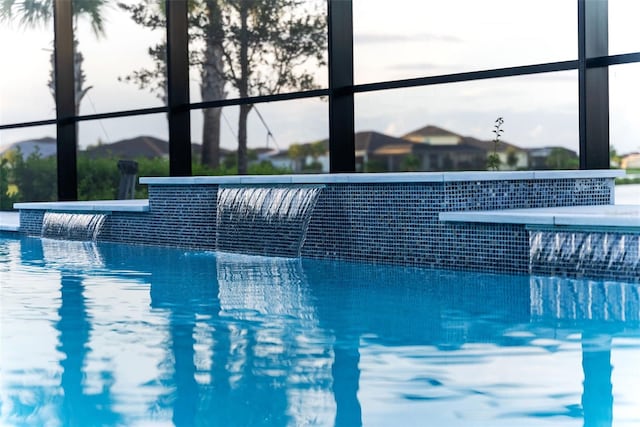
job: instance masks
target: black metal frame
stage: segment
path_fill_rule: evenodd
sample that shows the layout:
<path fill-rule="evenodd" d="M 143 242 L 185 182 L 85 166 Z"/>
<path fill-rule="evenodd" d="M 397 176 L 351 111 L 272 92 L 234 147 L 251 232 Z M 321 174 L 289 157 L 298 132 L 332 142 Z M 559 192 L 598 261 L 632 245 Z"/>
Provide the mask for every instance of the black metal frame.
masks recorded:
<path fill-rule="evenodd" d="M 347 172 L 355 170 L 354 128 L 354 94 L 358 93 L 505 77 L 571 70 L 579 70 L 579 113 L 580 167 L 584 169 L 609 168 L 609 130 L 608 67 L 612 65 L 640 62 L 640 52 L 609 56 L 607 48 L 608 0 L 578 0 L 578 59 L 557 62 L 354 85 L 353 78 L 353 41 L 352 0 L 328 0 L 328 30 L 329 88 L 281 94 L 190 103 L 189 95 L 187 0 L 166 0 L 168 55 L 168 106 L 80 116 L 75 115 L 73 88 L 73 36 L 71 0 L 54 0 L 54 18 L 57 79 L 56 84 L 57 119 L 0 125 L 0 130 L 53 124 L 57 125 L 58 155 L 58 189 L 60 201 L 77 199 L 77 174 L 76 170 L 77 122 L 149 114 L 168 113 L 171 175 L 189 175 L 191 171 L 190 128 L 190 110 L 327 96 L 329 103 L 330 172 Z"/>
<path fill-rule="evenodd" d="M 328 0 L 328 19 L 329 95 L 329 138 L 330 172 L 355 172 L 355 135 L 353 61 L 353 21 L 352 0 Z"/>
<path fill-rule="evenodd" d="M 171 176 L 191 176 L 191 147 L 189 97 L 189 61 L 188 38 L 188 9 L 187 0 L 166 0 L 167 28 L 167 76 L 169 143 L 169 171 Z"/>
<path fill-rule="evenodd" d="M 57 132 L 57 184 L 58 198 L 62 201 L 77 200 L 77 125 L 74 119 L 76 115 L 75 92 L 73 26 L 73 20 L 72 1 L 56 0 L 54 4 L 54 27 L 55 31 L 54 42 L 56 120 Z"/>
<path fill-rule="evenodd" d="M 596 57 L 606 58 L 608 54 L 608 0 L 598 1 L 578 0 L 578 31 L 579 43 L 578 50 L 579 56 L 578 63 L 579 81 L 579 137 L 580 169 L 609 169 L 609 100 L 608 65 L 597 66 L 587 60 Z"/>

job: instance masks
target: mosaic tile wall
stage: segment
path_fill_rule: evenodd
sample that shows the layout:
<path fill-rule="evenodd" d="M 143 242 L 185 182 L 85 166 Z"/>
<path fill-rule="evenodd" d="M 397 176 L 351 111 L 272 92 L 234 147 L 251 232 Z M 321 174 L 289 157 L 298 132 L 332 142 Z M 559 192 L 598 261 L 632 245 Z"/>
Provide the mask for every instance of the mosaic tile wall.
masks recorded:
<path fill-rule="evenodd" d="M 24 210 L 20 212 L 20 232 L 29 235 L 39 235 L 41 234 L 43 218 L 44 218 L 45 211 L 41 210 Z"/>
<path fill-rule="evenodd" d="M 492 181 L 367 184 L 350 184 L 332 185 L 323 191 L 313 213 L 301 255 L 312 258 L 335 258 L 348 260 L 466 270 L 524 273 L 529 271 L 529 236 L 523 225 L 501 224 L 441 223 L 438 219 L 438 212 L 581 205 L 610 204 L 613 182 L 605 179 L 585 179 L 557 180 Z"/>
<path fill-rule="evenodd" d="M 218 187 L 214 185 L 187 186 L 181 185 L 167 185 L 163 186 L 149 186 L 149 213 L 138 213 L 114 212 L 107 218 L 100 240 L 115 242 L 156 245 L 211 250 L 215 249 L 216 208 Z"/>
<path fill-rule="evenodd" d="M 438 212 L 484 210 L 488 209 L 610 204 L 614 179 L 606 178 L 568 179 L 394 183 L 332 183 L 321 189 L 310 218 L 300 253 L 301 257 L 353 260 L 373 263 L 483 271 L 527 273 L 529 269 L 529 235 L 524 226 L 508 224 L 443 223 L 438 221 Z M 98 240 L 127 243 L 170 246 L 211 250 L 218 249 L 216 232 L 218 185 L 149 185 L 150 210 L 146 213 L 113 212 L 107 218 Z M 39 235 L 43 211 L 22 211 L 21 229 L 28 234 Z M 250 247 L 243 252 L 282 255 L 277 252 L 266 252 L 269 248 L 256 238 L 254 248 Z M 282 236 L 274 232 L 276 239 Z"/>
<path fill-rule="evenodd" d="M 623 281 L 640 282 L 640 234 L 634 233 L 608 232 L 560 231 L 531 230 L 530 235 L 530 260 L 531 272 L 535 274 L 565 277 L 586 277 L 619 280 Z"/>

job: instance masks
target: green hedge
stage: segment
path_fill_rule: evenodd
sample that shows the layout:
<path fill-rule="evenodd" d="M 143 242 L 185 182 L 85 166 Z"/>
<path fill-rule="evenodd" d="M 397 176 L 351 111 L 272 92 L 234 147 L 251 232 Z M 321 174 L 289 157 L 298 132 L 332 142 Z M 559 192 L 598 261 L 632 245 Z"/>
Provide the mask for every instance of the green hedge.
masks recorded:
<path fill-rule="evenodd" d="M 43 158 L 38 150 L 24 158 L 19 151 L 1 159 L 0 168 L 0 210 L 10 210 L 14 202 L 41 201 L 57 201 L 57 183 L 56 160 L 54 156 Z M 91 159 L 87 156 L 80 154 L 77 159 L 78 181 L 78 199 L 83 200 L 103 200 L 116 198 L 120 180 L 120 174 L 117 167 L 118 159 L 112 158 Z M 169 159 L 158 158 L 152 159 L 138 158 L 138 176 L 169 176 Z M 192 164 L 192 175 L 232 175 L 236 173 L 234 161 L 229 161 L 218 169 L 212 169 L 197 163 Z M 290 170 L 275 168 L 268 160 L 260 163 L 254 163 L 249 166 L 249 173 L 254 175 L 263 174 L 277 174 L 290 173 Z M 147 198 L 146 186 L 136 185 L 136 198 Z M 9 195 L 9 190 L 12 186 L 17 187 L 17 193 Z"/>

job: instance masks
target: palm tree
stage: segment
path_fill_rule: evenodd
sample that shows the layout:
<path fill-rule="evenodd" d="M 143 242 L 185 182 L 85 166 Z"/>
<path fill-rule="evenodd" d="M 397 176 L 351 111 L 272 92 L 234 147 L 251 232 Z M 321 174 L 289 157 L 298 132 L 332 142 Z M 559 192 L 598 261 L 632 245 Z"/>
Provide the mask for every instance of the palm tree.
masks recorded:
<path fill-rule="evenodd" d="M 85 76 L 82 68 L 83 56 L 78 47 L 78 42 L 75 36 L 78 19 L 82 18 L 88 20 L 96 37 L 104 36 L 104 20 L 103 16 L 104 10 L 110 0 L 73 0 L 74 26 L 74 67 L 76 116 L 79 112 L 79 104 L 91 87 L 84 88 Z M 17 20 L 19 25 L 32 28 L 49 24 L 53 18 L 53 0 L 1 0 L 0 5 L 0 21 L 10 21 Z M 52 51 L 51 58 L 52 67 L 48 86 L 55 99 L 55 85 L 54 54 Z"/>

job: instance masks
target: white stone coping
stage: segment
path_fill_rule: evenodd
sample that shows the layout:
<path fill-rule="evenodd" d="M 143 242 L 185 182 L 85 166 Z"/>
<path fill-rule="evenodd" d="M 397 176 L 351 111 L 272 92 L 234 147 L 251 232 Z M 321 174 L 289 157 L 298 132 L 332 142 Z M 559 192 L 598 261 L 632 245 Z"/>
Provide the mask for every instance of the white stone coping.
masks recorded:
<path fill-rule="evenodd" d="M 149 203 L 148 199 L 135 199 L 133 200 L 112 200 L 90 201 L 54 202 L 36 202 L 14 203 L 14 209 L 25 210 L 43 210 L 56 211 L 79 212 L 147 212 L 149 209 Z"/>
<path fill-rule="evenodd" d="M 623 227 L 640 228 L 640 205 L 594 205 L 590 206 L 580 206 L 524 209 L 511 209 L 484 211 L 440 212 L 439 217 L 440 221 L 457 222 L 490 223 L 500 223 L 534 225 L 568 226 Z"/>
<path fill-rule="evenodd" d="M 0 212 L 0 231 L 19 232 L 19 212 Z"/>
<path fill-rule="evenodd" d="M 566 171 L 540 171 L 458 172 L 415 172 L 393 173 L 361 173 L 327 174 L 270 175 L 212 176 L 170 177 L 140 177 L 139 184 L 164 185 L 218 185 L 265 184 L 318 184 L 341 183 L 397 183 L 430 182 L 490 181 L 552 179 L 601 178 L 613 178 L 625 176 L 625 170 L 568 170 Z"/>

